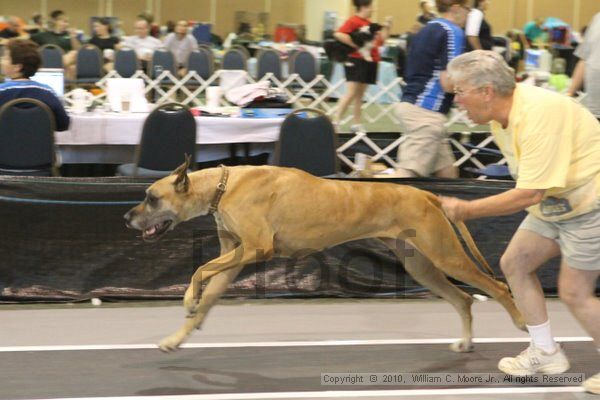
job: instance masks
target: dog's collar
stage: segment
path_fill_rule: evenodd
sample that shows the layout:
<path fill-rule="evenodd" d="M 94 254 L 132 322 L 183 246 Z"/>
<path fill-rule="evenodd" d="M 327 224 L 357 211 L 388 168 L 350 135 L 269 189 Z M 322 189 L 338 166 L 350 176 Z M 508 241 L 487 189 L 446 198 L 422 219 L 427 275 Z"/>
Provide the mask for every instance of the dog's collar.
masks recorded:
<path fill-rule="evenodd" d="M 209 208 L 209 213 L 213 214 L 217 212 L 219 202 L 220 202 L 221 198 L 225 192 L 228 178 L 229 172 L 226 166 L 221 164 L 220 166 L 222 171 L 221 176 L 220 182 L 216 185 L 216 191 Z"/>

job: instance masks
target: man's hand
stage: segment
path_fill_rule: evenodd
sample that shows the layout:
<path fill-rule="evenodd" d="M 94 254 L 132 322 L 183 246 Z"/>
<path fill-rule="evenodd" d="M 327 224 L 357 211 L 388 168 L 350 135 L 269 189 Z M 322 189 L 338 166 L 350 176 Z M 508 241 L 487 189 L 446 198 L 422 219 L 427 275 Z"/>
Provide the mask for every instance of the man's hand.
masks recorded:
<path fill-rule="evenodd" d="M 460 222 L 465 220 L 469 217 L 468 213 L 469 209 L 469 201 L 462 200 L 454 197 L 439 196 L 440 201 L 444 212 L 449 219 L 453 222 Z"/>

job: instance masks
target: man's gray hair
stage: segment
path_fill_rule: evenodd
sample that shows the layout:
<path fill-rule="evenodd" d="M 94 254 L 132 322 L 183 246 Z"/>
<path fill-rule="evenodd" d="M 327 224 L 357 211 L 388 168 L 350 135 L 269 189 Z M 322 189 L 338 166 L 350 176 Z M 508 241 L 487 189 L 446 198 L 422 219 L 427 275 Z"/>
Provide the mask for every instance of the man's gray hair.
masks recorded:
<path fill-rule="evenodd" d="M 493 51 L 481 50 L 476 50 L 454 58 L 448 65 L 447 69 L 451 80 L 455 83 L 466 83 L 475 87 L 482 87 L 488 85 L 492 86 L 496 93 L 502 96 L 507 96 L 511 94 L 515 87 L 515 79 L 514 70 L 506 64 L 502 56 Z"/>

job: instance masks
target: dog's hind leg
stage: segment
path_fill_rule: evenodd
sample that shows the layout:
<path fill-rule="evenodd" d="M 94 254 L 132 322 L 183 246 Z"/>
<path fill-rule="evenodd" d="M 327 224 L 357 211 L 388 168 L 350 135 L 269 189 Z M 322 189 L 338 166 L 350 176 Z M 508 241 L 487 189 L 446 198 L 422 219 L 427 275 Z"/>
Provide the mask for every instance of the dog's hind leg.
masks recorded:
<path fill-rule="evenodd" d="M 432 264 L 432 262 L 407 243 L 400 240 L 388 239 L 382 239 L 386 246 L 390 248 L 403 263 L 406 271 L 419 283 L 450 303 L 458 313 L 461 319 L 462 329 L 462 335 L 461 339 L 450 346 L 451 350 L 457 352 L 468 352 L 473 350 L 472 339 L 472 322 L 471 305 L 473 301 L 469 295 L 451 283 L 443 273 Z"/>
<path fill-rule="evenodd" d="M 438 227 L 436 229 L 422 230 L 414 237 L 407 240 L 423 254 L 427 254 L 433 264 L 447 275 L 458 280 L 481 290 L 499 302 L 508 312 L 516 327 L 523 330 L 525 326 L 523 317 L 517 308 L 506 284 L 497 280 L 482 272 L 466 253 L 450 224 L 441 213 L 431 213 L 421 221 L 422 225 Z"/>

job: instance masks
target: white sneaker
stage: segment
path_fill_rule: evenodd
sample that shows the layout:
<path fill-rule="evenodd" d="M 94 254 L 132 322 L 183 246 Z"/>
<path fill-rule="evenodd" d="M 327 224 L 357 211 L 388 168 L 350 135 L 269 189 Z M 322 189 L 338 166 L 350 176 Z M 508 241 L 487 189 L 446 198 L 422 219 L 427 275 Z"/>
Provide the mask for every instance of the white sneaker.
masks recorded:
<path fill-rule="evenodd" d="M 498 369 L 507 374 L 519 376 L 523 376 L 532 375 L 537 373 L 546 374 L 557 374 L 565 372 L 570 368 L 570 364 L 560 345 L 554 353 L 549 354 L 540 349 L 535 347 L 533 343 L 516 357 L 506 357 L 500 360 L 498 364 Z"/>
<path fill-rule="evenodd" d="M 363 125 L 359 124 L 355 124 L 350 126 L 350 131 L 353 133 L 366 133 L 366 130 Z"/>
<path fill-rule="evenodd" d="M 600 394 L 600 373 L 597 374 L 587 379 L 583 384 L 583 388 L 588 392 L 596 394 Z"/>

